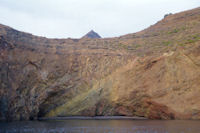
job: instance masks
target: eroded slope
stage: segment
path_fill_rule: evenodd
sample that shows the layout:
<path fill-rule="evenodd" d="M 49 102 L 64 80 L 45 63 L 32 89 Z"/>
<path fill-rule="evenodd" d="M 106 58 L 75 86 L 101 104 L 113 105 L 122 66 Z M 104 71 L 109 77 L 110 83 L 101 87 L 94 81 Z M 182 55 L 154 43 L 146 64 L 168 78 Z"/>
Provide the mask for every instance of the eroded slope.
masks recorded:
<path fill-rule="evenodd" d="M 154 25 L 140 32 L 123 36 L 117 38 L 97 39 L 91 39 L 87 38 L 79 39 L 48 39 L 17 31 L 4 25 L 0 25 L 0 109 L 0 118 L 3 120 L 7 119 L 16 120 L 32 119 L 39 117 L 69 116 L 74 115 L 86 115 L 84 116 L 108 115 L 142 116 L 153 119 L 200 119 L 200 104 L 199 100 L 200 92 L 199 88 L 200 80 L 200 68 L 200 7 L 192 10 L 168 16 Z"/>

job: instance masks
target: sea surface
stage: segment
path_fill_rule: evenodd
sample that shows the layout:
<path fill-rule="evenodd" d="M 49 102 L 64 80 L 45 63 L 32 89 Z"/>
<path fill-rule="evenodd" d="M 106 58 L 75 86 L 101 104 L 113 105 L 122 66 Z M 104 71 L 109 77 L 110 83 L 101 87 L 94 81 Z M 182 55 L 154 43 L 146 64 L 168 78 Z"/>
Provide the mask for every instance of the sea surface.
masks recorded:
<path fill-rule="evenodd" d="M 200 121 L 188 120 L 53 120 L 49 120 L 47 121 L 27 121 L 5 122 L 0 122 L 0 133 L 200 133 Z"/>

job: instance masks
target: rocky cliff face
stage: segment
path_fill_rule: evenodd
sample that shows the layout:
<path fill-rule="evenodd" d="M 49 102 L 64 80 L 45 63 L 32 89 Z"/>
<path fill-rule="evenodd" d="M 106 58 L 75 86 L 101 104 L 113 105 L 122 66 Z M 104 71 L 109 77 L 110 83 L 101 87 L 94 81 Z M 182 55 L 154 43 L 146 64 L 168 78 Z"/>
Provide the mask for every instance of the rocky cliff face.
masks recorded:
<path fill-rule="evenodd" d="M 154 25 L 140 32 L 123 36 L 117 38 L 101 39 L 91 39 L 87 38 L 77 39 L 50 39 L 34 36 L 33 35 L 18 31 L 4 25 L 0 25 L 0 120 L 24 120 L 33 119 L 39 117 L 68 116 L 76 115 L 93 116 L 123 115 L 126 116 L 141 116 L 152 119 L 200 119 L 200 56 L 200 7 L 192 10 L 168 16 Z"/>

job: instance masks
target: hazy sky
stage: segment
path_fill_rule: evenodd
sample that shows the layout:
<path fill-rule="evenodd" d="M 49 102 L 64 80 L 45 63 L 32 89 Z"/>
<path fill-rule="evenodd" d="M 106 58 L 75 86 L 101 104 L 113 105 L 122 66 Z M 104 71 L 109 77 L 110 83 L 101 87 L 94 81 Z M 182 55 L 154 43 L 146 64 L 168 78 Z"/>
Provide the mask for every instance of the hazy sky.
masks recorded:
<path fill-rule="evenodd" d="M 0 0 L 0 23 L 7 25 L 19 30 L 31 33 L 35 35 L 43 36 L 53 38 L 67 38 L 69 37 L 78 38 L 82 36 L 92 29 L 97 32 L 103 37 L 111 37 L 123 35 L 129 33 L 133 33 L 141 30 L 148 27 L 153 24 L 162 19 L 165 14 L 170 13 L 174 13 L 194 8 L 200 6 L 200 0 Z"/>

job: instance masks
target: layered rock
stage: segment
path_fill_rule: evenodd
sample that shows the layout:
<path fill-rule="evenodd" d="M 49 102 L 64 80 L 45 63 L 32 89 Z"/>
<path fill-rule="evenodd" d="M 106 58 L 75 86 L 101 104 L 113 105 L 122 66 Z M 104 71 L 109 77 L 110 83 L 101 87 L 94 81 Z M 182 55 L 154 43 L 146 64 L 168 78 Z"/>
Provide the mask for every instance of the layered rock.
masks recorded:
<path fill-rule="evenodd" d="M 200 32 L 200 7 L 192 10 L 168 16 L 154 25 L 140 32 L 123 36 L 117 38 L 101 39 L 92 39 L 88 38 L 76 39 L 50 39 L 36 36 L 15 30 L 4 25 L 0 25 L 0 120 L 26 120 L 41 117 L 68 116 L 108 116 L 113 115 L 136 116 L 142 116 L 151 119 L 200 119 L 200 104 L 199 100 L 200 92 L 199 88 L 200 84 Z"/>

